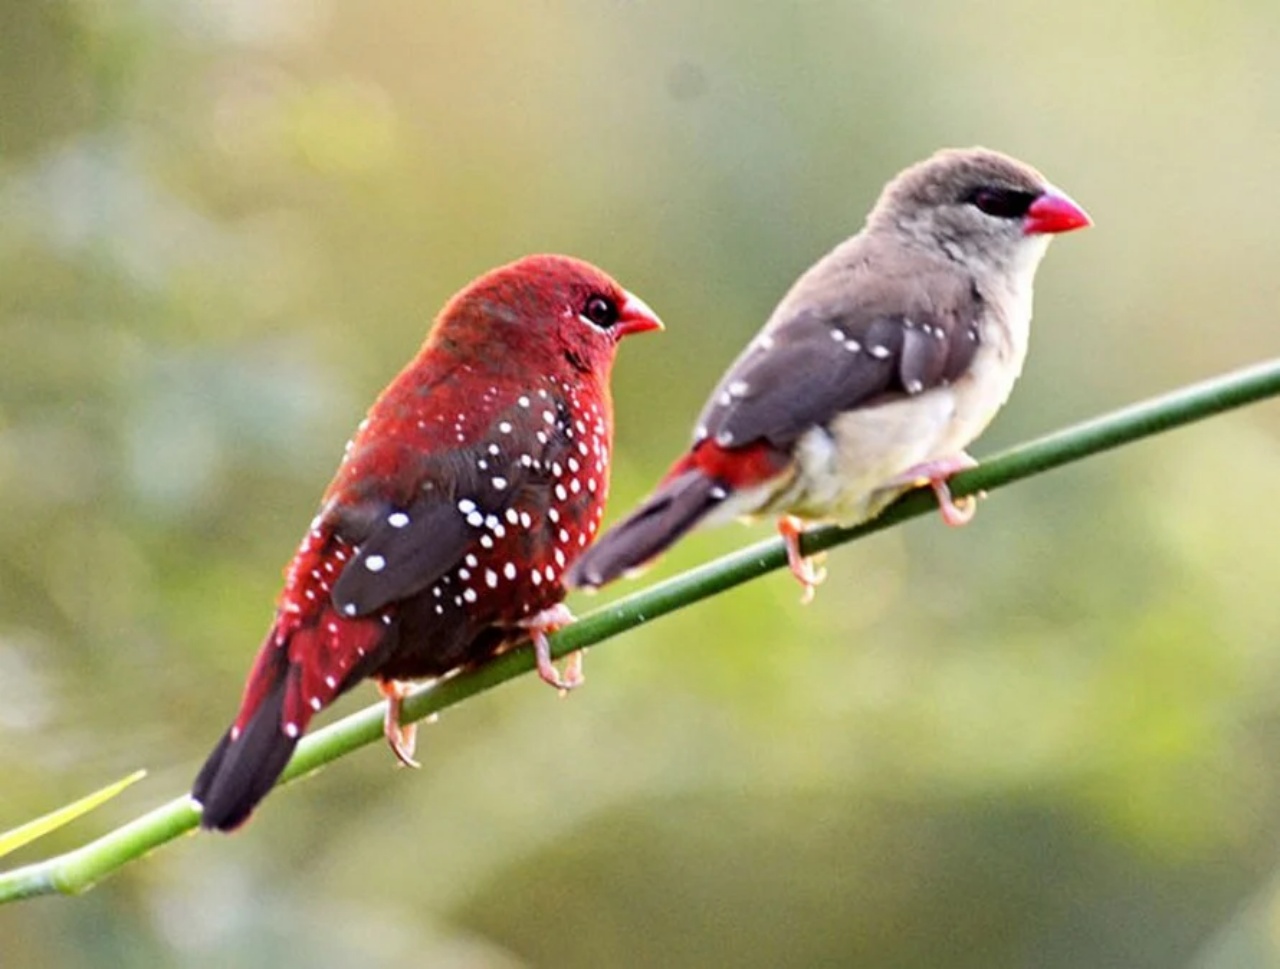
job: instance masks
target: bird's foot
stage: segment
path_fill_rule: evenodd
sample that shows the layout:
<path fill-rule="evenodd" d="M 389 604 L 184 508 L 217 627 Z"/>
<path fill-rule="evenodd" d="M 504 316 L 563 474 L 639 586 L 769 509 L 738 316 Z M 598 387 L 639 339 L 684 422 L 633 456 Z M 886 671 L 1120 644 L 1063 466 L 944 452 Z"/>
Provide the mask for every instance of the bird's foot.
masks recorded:
<path fill-rule="evenodd" d="M 813 601 L 817 587 L 827 578 L 826 570 L 816 565 L 814 559 L 805 557 L 802 553 L 800 546 L 801 538 L 804 533 L 804 522 L 796 516 L 784 515 L 779 518 L 777 527 L 785 543 L 789 568 L 792 574 L 803 587 L 801 602 L 806 605 Z"/>
<path fill-rule="evenodd" d="M 912 487 L 929 486 L 935 493 L 943 520 L 949 526 L 958 527 L 969 523 L 976 513 L 977 503 L 976 497 L 971 495 L 953 500 L 947 481 L 955 474 L 977 467 L 978 462 L 965 452 L 959 454 L 919 464 L 893 479 L 890 485 Z"/>
<path fill-rule="evenodd" d="M 410 768 L 419 768 L 420 764 L 414 759 L 417 729 L 417 723 L 402 724 L 400 719 L 403 701 L 411 692 L 411 685 L 407 682 L 395 680 L 382 680 L 377 683 L 380 693 L 387 699 L 387 707 L 384 717 L 384 734 L 393 753 L 401 764 Z"/>
<path fill-rule="evenodd" d="M 561 696 L 582 685 L 585 680 L 583 669 L 583 650 L 577 650 L 567 656 L 563 673 L 557 669 L 552 660 L 548 635 L 574 622 L 575 618 L 567 606 L 561 603 L 540 612 L 520 622 L 520 627 L 528 630 L 534 646 L 538 675 L 545 682 L 558 690 Z"/>

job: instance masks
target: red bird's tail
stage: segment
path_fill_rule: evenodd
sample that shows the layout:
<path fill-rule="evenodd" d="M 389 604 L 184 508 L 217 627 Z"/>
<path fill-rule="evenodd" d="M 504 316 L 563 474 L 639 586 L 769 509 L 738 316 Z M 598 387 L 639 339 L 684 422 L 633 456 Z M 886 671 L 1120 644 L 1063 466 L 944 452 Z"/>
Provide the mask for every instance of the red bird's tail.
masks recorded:
<path fill-rule="evenodd" d="M 378 666 L 395 642 L 395 627 L 381 614 L 356 618 L 342 616 L 328 603 L 309 613 L 289 608 L 286 601 L 264 643 L 247 680 L 239 714 L 209 756 L 193 784 L 192 796 L 202 807 L 201 826 L 228 832 L 242 824 L 275 784 L 313 715 Z"/>
<path fill-rule="evenodd" d="M 288 664 L 283 649 L 262 654 L 249 682 L 263 688 L 256 708 L 243 726 L 234 725 L 227 730 L 205 762 L 193 785 L 192 797 L 202 805 L 201 827 L 229 832 L 245 822 L 259 801 L 270 791 L 292 755 L 300 734 L 286 735 L 282 725 L 288 679 Z"/>

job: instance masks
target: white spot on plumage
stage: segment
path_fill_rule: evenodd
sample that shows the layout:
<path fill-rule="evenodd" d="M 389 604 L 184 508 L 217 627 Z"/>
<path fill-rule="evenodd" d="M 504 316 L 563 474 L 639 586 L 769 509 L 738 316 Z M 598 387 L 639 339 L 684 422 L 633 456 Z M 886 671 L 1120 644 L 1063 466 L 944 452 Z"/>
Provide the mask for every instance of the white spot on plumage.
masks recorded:
<path fill-rule="evenodd" d="M 506 421 L 501 421 L 498 425 L 498 430 L 504 434 L 510 434 L 512 431 L 512 426 L 510 422 Z"/>
<path fill-rule="evenodd" d="M 471 571 L 466 568 L 459 568 L 457 573 L 460 580 L 465 581 L 469 579 L 471 575 Z"/>
<path fill-rule="evenodd" d="M 526 395 L 522 395 L 517 398 L 517 402 L 520 407 L 525 408 L 530 407 L 530 400 Z"/>
<path fill-rule="evenodd" d="M 477 506 L 474 501 L 465 498 L 459 500 L 456 507 L 462 514 L 467 515 L 475 511 Z"/>
<path fill-rule="evenodd" d="M 709 493 L 711 498 L 718 501 L 724 499 L 729 495 L 726 489 L 720 486 L 714 486 Z"/>
<path fill-rule="evenodd" d="M 559 541 L 563 543 L 568 543 L 570 540 L 570 534 L 567 529 L 561 528 L 558 532 Z"/>
<path fill-rule="evenodd" d="M 503 568 L 503 573 L 506 578 L 510 580 L 514 580 L 517 574 L 517 570 L 513 562 L 507 562 Z"/>
<path fill-rule="evenodd" d="M 486 584 L 491 588 L 496 588 L 498 584 L 498 576 L 496 572 L 491 569 L 486 569 L 484 576 Z"/>
<path fill-rule="evenodd" d="M 473 568 L 478 565 L 478 560 L 474 553 L 468 553 L 465 557 L 464 561 L 466 565 Z"/>
<path fill-rule="evenodd" d="M 552 551 L 557 564 L 562 568 L 564 567 L 566 559 L 562 550 L 558 546 Z"/>
<path fill-rule="evenodd" d="M 519 514 L 515 508 L 508 508 L 505 513 L 506 520 L 513 525 L 517 524 L 519 520 Z"/>
<path fill-rule="evenodd" d="M 480 527 L 484 522 L 484 515 L 477 510 L 476 510 L 469 513 L 466 519 L 468 524 L 474 527 Z"/>
<path fill-rule="evenodd" d="M 735 380 L 728 385 L 728 393 L 733 397 L 741 398 L 746 396 L 749 392 L 749 384 L 744 380 Z"/>
<path fill-rule="evenodd" d="M 870 347 L 868 351 L 872 357 L 882 360 L 887 359 L 890 355 L 890 351 L 887 347 L 880 345 L 875 345 Z"/>
<path fill-rule="evenodd" d="M 300 732 L 298 725 L 293 722 L 289 722 L 283 725 L 283 731 L 287 737 L 293 739 L 298 737 Z"/>
<path fill-rule="evenodd" d="M 534 586 L 539 586 L 542 581 L 542 575 L 536 568 L 531 571 L 531 581 Z"/>
<path fill-rule="evenodd" d="M 909 394 L 919 394 L 923 389 L 923 384 L 921 380 L 917 379 L 906 381 L 906 389 Z"/>
<path fill-rule="evenodd" d="M 387 523 L 391 528 L 400 529 L 406 527 L 410 522 L 410 517 L 403 512 L 394 512 L 387 517 Z"/>
<path fill-rule="evenodd" d="M 313 710 L 319 712 L 322 708 L 322 702 L 320 698 L 314 696 L 310 699 L 309 704 Z"/>
<path fill-rule="evenodd" d="M 528 512 L 522 512 L 520 514 L 520 523 L 526 530 L 532 526 L 532 519 Z"/>
<path fill-rule="evenodd" d="M 494 548 L 494 540 L 490 535 L 484 534 L 479 539 L 480 543 L 483 548 L 490 549 Z"/>
<path fill-rule="evenodd" d="M 548 441 L 548 437 L 544 431 L 540 430 L 536 432 L 536 437 L 539 442 L 540 443 L 545 445 Z"/>
<path fill-rule="evenodd" d="M 500 454 L 500 447 L 495 443 L 491 443 L 488 448 L 489 454 L 496 456 Z"/>
<path fill-rule="evenodd" d="M 552 410 L 543 410 L 542 416 L 545 423 L 550 424 L 554 424 L 556 418 Z"/>
<path fill-rule="evenodd" d="M 548 509 L 547 518 L 553 523 L 558 523 L 561 517 L 558 509 L 554 508 Z"/>
<path fill-rule="evenodd" d="M 357 608 L 354 603 L 349 603 L 342 607 L 343 614 L 349 617 L 354 617 L 357 612 Z"/>
<path fill-rule="evenodd" d="M 331 675 L 325 677 L 325 685 L 331 689 L 336 689 L 337 685 L 337 681 L 335 677 Z"/>
<path fill-rule="evenodd" d="M 543 572 L 548 582 L 553 582 L 556 574 L 552 566 L 548 565 L 544 567 Z"/>
<path fill-rule="evenodd" d="M 557 483 L 554 489 L 554 493 L 557 499 L 561 501 L 567 500 L 568 494 L 563 484 Z"/>
<path fill-rule="evenodd" d="M 497 490 L 505 490 L 508 484 L 507 479 L 499 476 L 492 477 L 492 485 Z"/>

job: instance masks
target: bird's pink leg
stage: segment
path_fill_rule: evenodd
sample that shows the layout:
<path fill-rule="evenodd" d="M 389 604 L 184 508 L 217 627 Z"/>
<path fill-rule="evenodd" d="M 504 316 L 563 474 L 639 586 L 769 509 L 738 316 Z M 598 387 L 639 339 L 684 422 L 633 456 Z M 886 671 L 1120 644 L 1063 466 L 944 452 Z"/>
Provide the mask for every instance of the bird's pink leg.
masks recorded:
<path fill-rule="evenodd" d="M 928 485 L 936 495 L 944 522 L 949 526 L 958 527 L 967 524 L 975 516 L 977 503 L 975 496 L 965 496 L 957 501 L 953 499 L 947 482 L 950 477 L 960 472 L 976 467 L 978 462 L 966 453 L 962 453 L 920 464 L 908 470 L 891 481 L 888 487 L 903 486 L 917 487 Z"/>
<path fill-rule="evenodd" d="M 411 685 L 407 682 L 395 680 L 379 680 L 377 684 L 379 691 L 387 699 L 387 707 L 384 717 L 384 734 L 393 753 L 403 766 L 417 769 L 421 766 L 414 758 L 416 743 L 417 723 L 403 725 L 400 720 L 403 701 L 411 691 Z"/>
<path fill-rule="evenodd" d="M 792 574 L 803 587 L 801 604 L 808 604 L 813 600 L 817 586 L 825 580 L 827 571 L 816 567 L 812 559 L 805 557 L 801 552 L 800 541 L 804 531 L 804 523 L 799 517 L 784 514 L 778 519 L 777 528 L 785 543 L 789 567 Z"/>
<path fill-rule="evenodd" d="M 583 672 L 583 650 L 577 650 L 567 656 L 563 675 L 555 666 L 551 657 L 548 635 L 574 622 L 575 618 L 566 605 L 560 603 L 521 621 L 518 626 L 529 631 L 535 650 L 538 674 L 543 681 L 557 689 L 563 695 L 582 684 L 585 679 Z"/>

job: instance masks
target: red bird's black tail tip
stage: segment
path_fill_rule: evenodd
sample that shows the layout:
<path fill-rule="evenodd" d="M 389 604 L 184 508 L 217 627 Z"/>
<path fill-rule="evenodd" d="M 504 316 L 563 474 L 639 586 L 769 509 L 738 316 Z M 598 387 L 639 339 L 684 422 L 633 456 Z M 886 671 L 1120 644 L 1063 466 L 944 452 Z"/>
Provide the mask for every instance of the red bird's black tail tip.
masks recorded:
<path fill-rule="evenodd" d="M 607 532 L 577 560 L 568 575 L 568 583 L 574 587 L 597 588 L 638 569 L 661 554 L 701 521 L 729 496 L 729 488 L 695 468 L 677 475 L 665 483 L 631 515 Z"/>
<path fill-rule="evenodd" d="M 238 737 L 233 740 L 229 729 L 223 736 L 206 761 L 193 784 L 192 798 L 201 805 L 201 827 L 210 830 L 231 831 L 243 824 L 258 804 L 272 788 L 287 764 L 299 739 L 286 735 L 281 727 L 286 681 L 282 680 L 263 700 Z"/>

